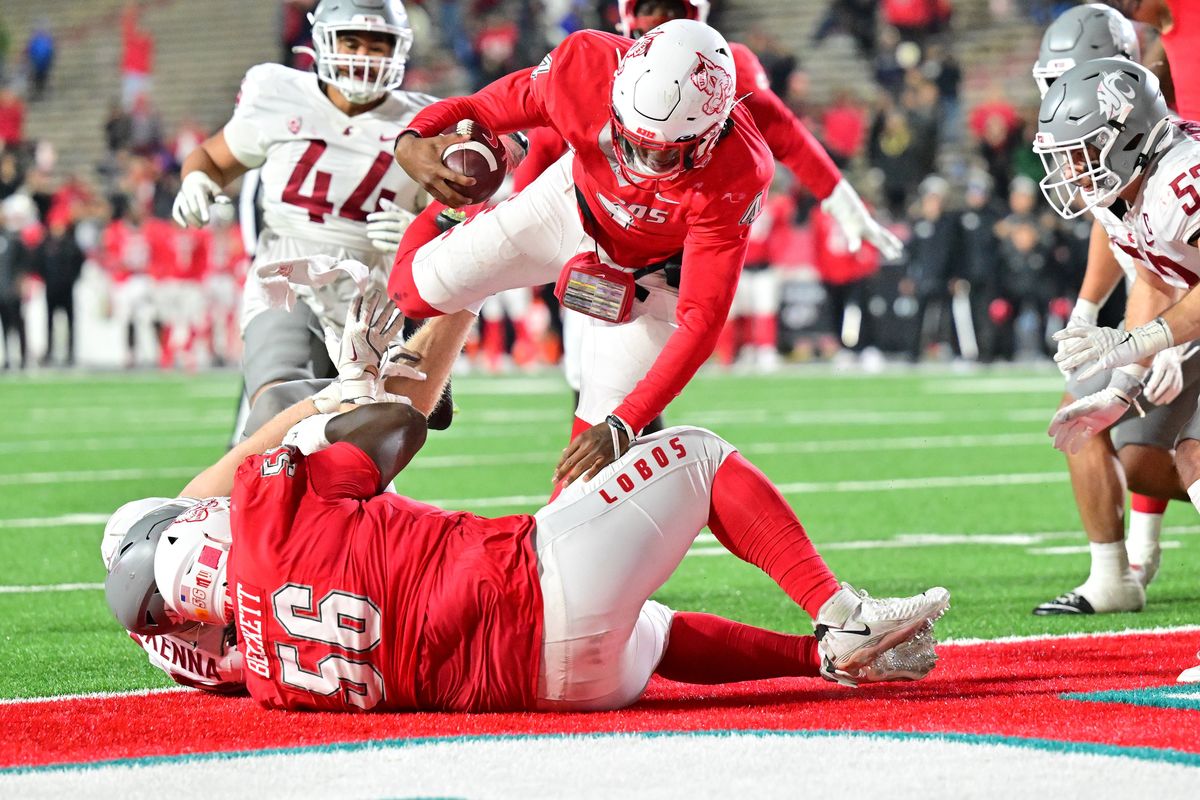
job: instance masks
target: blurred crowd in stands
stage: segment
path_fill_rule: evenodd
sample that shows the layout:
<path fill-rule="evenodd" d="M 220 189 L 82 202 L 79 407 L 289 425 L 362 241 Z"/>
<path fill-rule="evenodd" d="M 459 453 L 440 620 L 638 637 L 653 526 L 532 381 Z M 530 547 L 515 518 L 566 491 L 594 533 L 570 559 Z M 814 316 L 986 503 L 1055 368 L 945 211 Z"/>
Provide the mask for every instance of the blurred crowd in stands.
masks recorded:
<path fill-rule="evenodd" d="M 903 259 L 884 263 L 872 249 L 850 255 L 835 226 L 780 166 L 774 195 L 755 227 L 746 277 L 717 358 L 771 367 L 782 359 L 824 358 L 879 363 L 883 357 L 991 360 L 1045 357 L 1047 337 L 1069 312 L 1086 257 L 1088 222 L 1063 223 L 1045 207 L 1036 184 L 1041 168 L 1030 150 L 1036 105 L 1017 106 L 998 89 L 972 107 L 963 107 L 964 71 L 955 48 L 952 0 L 831 0 L 807 39 L 786 42 L 761 29 L 727 32 L 759 54 L 774 90 L 815 133 L 865 198 L 907 244 Z M 36 352 L 42 364 L 71 364 L 81 337 L 76 305 L 119 332 L 120 364 L 201 367 L 238 359 L 237 300 L 248 257 L 231 211 L 202 232 L 180 230 L 169 219 L 183 158 L 211 131 L 192 118 L 167 126 L 155 109 L 155 36 L 139 14 L 141 4 L 131 1 L 111 26 L 120 43 L 121 94 L 112 98 L 102 131 L 107 153 L 89 174 L 62 174 L 52 145 L 26 137 L 23 124 L 55 90 L 55 32 L 48 20 L 17 42 L 0 12 L 0 312 L 5 338 L 0 354 L 4 366 L 26 366 Z M 421 91 L 473 90 L 514 69 L 535 63 L 562 37 L 581 27 L 615 28 L 615 4 L 597 0 L 409 0 L 416 41 L 404 86 Z M 484 315 L 477 363 L 488 370 L 555 360 L 556 310 L 550 292 L 533 293 L 532 301 L 500 304 Z M 874 84 L 824 88 L 816 103 L 802 57 L 814 60 L 838 36 L 848 37 Z M 310 64 L 292 51 L 310 37 L 306 15 L 316 0 L 280 1 L 278 51 L 261 55 L 305 69 Z M 1016 0 L 991 0 L 994 15 L 1029 20 Z M 710 23 L 725 28 L 728 1 L 714 3 Z M 26 333 L 37 327 L 38 349 L 26 345 Z"/>

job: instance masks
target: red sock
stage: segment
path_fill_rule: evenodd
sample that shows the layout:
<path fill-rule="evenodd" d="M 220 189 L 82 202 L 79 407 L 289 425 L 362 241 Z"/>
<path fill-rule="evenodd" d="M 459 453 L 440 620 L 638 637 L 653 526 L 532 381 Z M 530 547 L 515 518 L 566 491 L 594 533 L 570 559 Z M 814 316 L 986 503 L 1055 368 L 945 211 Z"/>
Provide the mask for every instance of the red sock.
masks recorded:
<path fill-rule="evenodd" d="M 673 681 L 697 684 L 717 684 L 791 676 L 815 676 L 819 674 L 820 659 L 815 637 L 808 635 L 791 635 L 771 631 L 708 614 L 684 612 L 676 612 L 671 623 L 667 649 L 655 673 Z"/>
<path fill-rule="evenodd" d="M 1131 493 L 1131 506 L 1133 511 L 1150 514 L 1163 514 L 1168 506 L 1170 500 L 1152 497 L 1135 493 Z"/>
<path fill-rule="evenodd" d="M 160 351 L 159 365 L 161 369 L 170 369 L 174 363 L 174 347 L 172 343 L 172 327 L 164 324 L 161 328 L 159 337 Z"/>
<path fill-rule="evenodd" d="M 726 458 L 713 479 L 708 526 L 720 542 L 736 556 L 761 568 L 798 604 L 815 619 L 822 604 L 839 589 L 839 583 L 815 548 L 792 509 L 766 476 L 737 452 Z"/>
<path fill-rule="evenodd" d="M 754 345 L 761 347 L 767 346 L 774 347 L 777 341 L 777 320 L 774 314 L 758 314 L 753 317 L 751 325 L 752 329 L 751 339 Z"/>
<path fill-rule="evenodd" d="M 502 322 L 498 320 L 483 320 L 482 347 L 485 359 L 490 368 L 499 369 L 501 359 L 504 354 L 504 346 L 505 342 L 504 329 Z"/>

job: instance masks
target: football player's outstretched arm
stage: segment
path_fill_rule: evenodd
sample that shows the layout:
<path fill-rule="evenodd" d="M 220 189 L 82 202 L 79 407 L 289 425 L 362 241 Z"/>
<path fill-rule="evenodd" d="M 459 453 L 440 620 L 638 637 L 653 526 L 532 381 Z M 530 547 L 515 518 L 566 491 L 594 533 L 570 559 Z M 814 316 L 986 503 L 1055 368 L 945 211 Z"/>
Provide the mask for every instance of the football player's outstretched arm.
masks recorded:
<path fill-rule="evenodd" d="M 184 178 L 190 173 L 198 170 L 203 172 L 221 187 L 227 186 L 251 168 L 239 161 L 233 154 L 225 139 L 224 131 L 222 129 L 204 141 L 186 157 L 181 169 L 181 174 Z"/>
<path fill-rule="evenodd" d="M 222 189 L 250 168 L 235 157 L 228 144 L 223 129 L 203 142 L 187 156 L 181 168 L 182 182 L 173 206 L 172 216 L 181 227 L 201 227 L 209 222 L 210 216 L 209 209 L 212 203 L 223 197 Z"/>
<path fill-rule="evenodd" d="M 406 378 L 389 378 L 386 383 L 387 393 L 408 396 L 416 410 L 422 414 L 430 414 L 439 400 L 452 366 L 474 321 L 474 315 L 465 311 L 431 320 L 406 343 L 406 348 L 420 357 L 419 363 L 426 376 L 425 381 Z M 237 469 L 246 458 L 266 451 L 281 444 L 288 431 L 299 422 L 319 412 L 312 399 L 305 399 L 284 410 L 202 472 L 183 489 L 179 496 L 200 498 L 226 496 L 230 494 Z M 355 406 L 343 405 L 340 410 L 352 410 Z"/>
<path fill-rule="evenodd" d="M 380 472 L 380 490 L 386 487 L 412 459 L 424 444 L 427 433 L 427 422 L 425 416 L 408 404 L 396 403 L 378 403 L 357 408 L 329 419 L 324 428 L 325 439 L 331 444 L 345 442 L 354 445 L 374 461 Z"/>

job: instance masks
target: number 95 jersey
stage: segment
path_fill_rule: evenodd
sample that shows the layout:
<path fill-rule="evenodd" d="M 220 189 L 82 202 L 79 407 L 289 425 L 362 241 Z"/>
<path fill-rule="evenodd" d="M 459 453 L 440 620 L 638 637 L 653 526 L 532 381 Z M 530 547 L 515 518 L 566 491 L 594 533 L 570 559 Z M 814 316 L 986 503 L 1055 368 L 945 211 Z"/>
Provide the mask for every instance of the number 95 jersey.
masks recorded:
<path fill-rule="evenodd" d="M 422 191 L 393 160 L 395 138 L 420 109 L 438 99 L 424 94 L 399 91 L 388 94 L 381 104 L 368 112 L 348 117 L 329 100 L 315 74 L 273 64 L 259 64 L 245 74 L 233 116 L 224 127 L 225 140 L 236 159 L 249 168 L 260 167 L 265 227 L 284 237 L 300 239 L 362 251 L 374 252 L 365 234 L 366 216 L 380 207 L 381 200 L 387 199 L 415 214 L 424 204 Z"/>

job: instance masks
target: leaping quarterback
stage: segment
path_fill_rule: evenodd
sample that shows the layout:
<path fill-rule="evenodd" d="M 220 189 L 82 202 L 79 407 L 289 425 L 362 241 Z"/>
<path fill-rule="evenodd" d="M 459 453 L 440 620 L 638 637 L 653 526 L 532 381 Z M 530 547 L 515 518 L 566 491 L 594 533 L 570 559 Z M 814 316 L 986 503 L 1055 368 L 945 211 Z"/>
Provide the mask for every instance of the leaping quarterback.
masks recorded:
<path fill-rule="evenodd" d="M 570 150 L 519 194 L 429 242 L 427 226 L 416 224 L 405 234 L 388 288 L 406 315 L 425 318 L 466 308 L 501 290 L 563 280 L 565 305 L 588 315 L 582 341 L 583 361 L 588 364 L 575 417 L 588 425 L 566 450 L 554 477 L 567 484 L 582 474 L 590 477 L 625 452 L 634 437 L 681 391 L 713 350 L 727 314 L 745 258 L 749 228 L 761 209 L 774 168 L 771 154 L 748 111 L 737 103 L 735 66 L 730 46 L 718 32 L 695 20 L 674 19 L 634 40 L 592 30 L 571 35 L 536 67 L 510 74 L 471 96 L 440 101 L 421 111 L 397 141 L 396 161 L 437 200 L 459 207 L 467 201 L 453 186 L 471 181 L 443 166 L 440 155 L 451 141 L 437 134 L 462 119 L 477 120 L 496 134 L 548 125 L 566 141 Z"/>
<path fill-rule="evenodd" d="M 118 509 L 105 530 L 106 596 L 115 615 L 162 667 L 178 681 L 214 691 L 245 691 L 268 708 L 355 711 L 603 710 L 636 702 L 653 674 L 688 683 L 711 684 L 785 676 L 820 676 L 845 684 L 923 678 L 935 664 L 932 624 L 948 607 L 949 594 L 940 587 L 906 599 L 874 599 L 836 580 L 777 489 L 729 444 L 706 430 L 676 427 L 643 439 L 593 479 L 573 482 L 555 501 L 535 512 L 493 519 L 437 508 L 381 489 L 411 461 L 425 441 L 425 418 L 471 323 L 469 311 L 433 320 L 411 343 L 428 380 L 387 387 L 410 394 L 415 404 L 370 401 L 382 397 L 364 352 L 377 352 L 392 336 L 393 317 L 368 305 L 358 319 L 348 319 L 341 361 L 343 395 L 365 404 L 322 415 L 308 400 L 286 411 L 190 483 L 180 498 L 137 500 Z M 669 578 L 705 524 L 732 553 L 763 568 L 814 620 L 815 636 L 775 633 L 707 614 L 674 611 L 648 598 Z"/>

